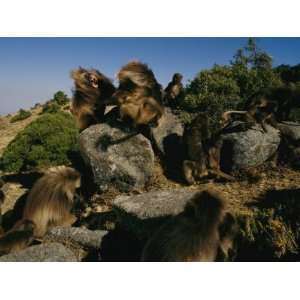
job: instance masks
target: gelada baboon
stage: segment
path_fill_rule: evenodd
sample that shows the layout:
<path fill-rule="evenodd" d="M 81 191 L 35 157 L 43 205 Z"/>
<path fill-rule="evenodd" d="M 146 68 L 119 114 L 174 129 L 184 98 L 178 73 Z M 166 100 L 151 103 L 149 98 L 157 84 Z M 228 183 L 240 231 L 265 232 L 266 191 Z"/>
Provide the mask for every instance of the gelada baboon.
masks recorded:
<path fill-rule="evenodd" d="M 0 238 L 0 255 L 4 255 L 12 252 L 16 252 L 21 250 L 25 248 L 30 245 L 30 244 L 34 239 L 34 233 L 35 225 L 32 221 L 28 220 L 23 220 L 17 224 L 14 228 L 6 233 L 2 236 Z"/>
<path fill-rule="evenodd" d="M 101 73 L 95 69 L 88 70 L 81 68 L 72 71 L 71 76 L 74 81 L 75 85 L 75 89 L 73 95 L 71 111 L 75 117 L 79 128 L 83 130 L 93 124 L 100 123 L 103 119 L 106 106 L 104 100 L 110 97 L 115 92 L 115 88 L 111 81 Z"/>
<path fill-rule="evenodd" d="M 181 83 L 183 76 L 179 73 L 175 73 L 173 76 L 172 80 L 168 85 L 165 90 L 164 99 L 164 104 L 169 106 L 172 107 L 176 107 L 180 102 L 181 101 L 184 94 L 184 90 L 182 82 Z"/>
<path fill-rule="evenodd" d="M 48 228 L 55 226 L 71 226 L 76 221 L 76 217 L 70 212 L 73 207 L 75 191 L 81 184 L 81 177 L 79 173 L 71 167 L 59 166 L 50 169 L 35 183 L 28 196 L 23 213 L 23 220 L 31 220 L 36 226 L 34 233 L 34 237 L 41 238 L 46 233 Z"/>
<path fill-rule="evenodd" d="M 159 228 L 147 242 L 143 250 L 141 261 L 148 261 L 214 261 L 219 257 L 227 258 L 229 251 L 233 248 L 235 235 L 237 234 L 238 228 L 235 220 L 231 214 L 225 211 L 226 200 L 219 193 L 210 189 L 198 192 L 187 204 L 183 212 L 178 215 L 171 218 Z"/>
<path fill-rule="evenodd" d="M 244 122 L 245 126 L 240 126 L 242 130 L 246 130 L 252 127 L 256 124 L 260 124 L 264 132 L 268 131 L 267 130 L 265 125 L 268 124 L 276 128 L 277 128 L 277 122 L 275 118 L 275 112 L 277 105 L 274 101 L 269 101 L 264 93 L 255 94 L 246 104 L 244 111 L 230 111 L 224 112 L 221 118 L 221 127 L 224 129 L 231 124 L 233 120 L 232 116 L 237 115 L 241 116 Z"/>
<path fill-rule="evenodd" d="M 199 113 L 196 118 L 192 121 L 190 125 L 185 128 L 183 136 L 183 142 L 186 148 L 187 156 L 188 159 L 183 161 L 183 170 L 184 176 L 188 184 L 195 184 L 196 181 L 208 176 L 212 176 L 218 179 L 233 180 L 235 178 L 225 173 L 220 170 L 220 159 L 222 144 L 223 143 L 215 138 L 212 138 L 209 131 L 209 121 L 206 113 Z"/>
<path fill-rule="evenodd" d="M 164 110 L 163 106 L 161 105 L 162 99 L 162 86 L 157 82 L 153 72 L 147 65 L 136 61 L 132 61 L 122 67 L 117 76 L 119 81 L 119 87 L 110 99 L 105 102 L 108 104 L 118 105 L 121 119 L 132 121 L 134 125 L 152 125 L 157 126 L 161 117 L 163 116 Z"/>

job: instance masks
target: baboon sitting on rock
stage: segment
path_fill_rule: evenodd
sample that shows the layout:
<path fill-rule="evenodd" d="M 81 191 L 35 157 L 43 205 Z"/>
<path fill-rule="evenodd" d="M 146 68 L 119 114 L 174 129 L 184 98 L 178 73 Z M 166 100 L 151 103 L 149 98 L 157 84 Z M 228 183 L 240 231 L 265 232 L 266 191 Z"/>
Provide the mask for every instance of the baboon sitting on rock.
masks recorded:
<path fill-rule="evenodd" d="M 143 125 L 149 125 L 158 126 L 160 120 L 164 113 L 164 109 L 162 105 L 162 87 L 157 81 L 151 69 L 147 65 L 137 61 L 132 61 L 122 67 L 117 76 L 119 81 L 119 86 L 118 88 L 111 98 L 106 101 L 106 104 L 115 105 L 119 106 L 119 113 L 122 120 L 134 122 L 132 124 L 136 126 Z"/>
<path fill-rule="evenodd" d="M 212 176 L 219 179 L 234 180 L 234 178 L 220 170 L 220 159 L 222 142 L 217 140 L 215 137 L 211 138 L 209 132 L 209 121 L 206 113 L 199 113 L 197 117 L 192 122 L 185 130 L 183 136 L 183 142 L 186 148 L 187 155 L 188 159 L 183 162 L 183 170 L 184 176 L 188 184 L 195 184 L 197 180 L 200 180 L 208 176 Z"/>
<path fill-rule="evenodd" d="M 173 108 L 175 108 L 179 103 L 182 99 L 184 95 L 184 90 L 182 82 L 181 83 L 183 76 L 179 73 L 175 73 L 173 76 L 172 80 L 168 85 L 165 90 L 164 100 L 164 104 Z"/>

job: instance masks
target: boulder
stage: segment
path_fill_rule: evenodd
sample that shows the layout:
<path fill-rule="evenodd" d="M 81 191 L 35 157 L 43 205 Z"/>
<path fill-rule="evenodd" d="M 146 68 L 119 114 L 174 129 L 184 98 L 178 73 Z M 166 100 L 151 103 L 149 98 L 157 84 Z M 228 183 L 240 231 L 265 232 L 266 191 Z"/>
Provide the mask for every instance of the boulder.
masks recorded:
<path fill-rule="evenodd" d="M 181 140 L 183 134 L 184 128 L 181 122 L 178 117 L 173 114 L 170 109 L 166 108 L 164 115 L 160 121 L 160 125 L 157 127 L 153 127 L 150 129 L 154 144 L 161 153 L 167 156 L 171 153 L 178 152 L 181 147 L 182 147 Z"/>
<path fill-rule="evenodd" d="M 187 188 L 182 188 L 180 189 L 151 191 L 143 194 L 129 196 L 121 195 L 115 198 L 113 202 L 113 208 L 117 214 L 119 223 L 126 229 L 133 233 L 141 239 L 146 238 L 153 232 L 153 230 L 163 223 L 168 217 L 176 215 L 182 212 L 186 204 L 199 190 L 191 190 Z"/>
<path fill-rule="evenodd" d="M 59 243 L 46 243 L 27 248 L 19 252 L 13 253 L 6 255 L 0 257 L 0 262 L 76 262 L 77 260 L 73 252 L 61 244 Z"/>
<path fill-rule="evenodd" d="M 271 126 L 266 125 L 267 132 L 264 132 L 261 126 L 257 124 L 246 131 L 236 131 L 233 129 L 240 124 L 238 122 L 234 122 L 231 128 L 229 128 L 221 135 L 219 140 L 222 144 L 221 159 L 221 168 L 226 172 L 242 170 L 245 169 L 258 166 L 264 163 L 274 155 L 278 149 L 280 142 L 280 137 L 279 130 Z"/>
<path fill-rule="evenodd" d="M 278 128 L 283 136 L 287 138 L 288 140 L 297 145 L 300 146 L 300 124 L 293 122 L 289 122 L 287 121 L 283 123 L 278 123 Z"/>
<path fill-rule="evenodd" d="M 54 227 L 48 231 L 44 239 L 62 243 L 69 242 L 83 247 L 89 249 L 99 249 L 103 238 L 107 233 L 107 231 L 97 230 L 93 231 L 85 228 L 75 227 Z"/>
<path fill-rule="evenodd" d="M 91 169 L 93 173 L 95 183 L 101 191 L 105 191 L 112 187 L 122 192 L 127 192 L 131 190 L 138 190 L 144 187 L 151 177 L 153 173 L 154 165 L 154 155 L 150 141 L 142 135 L 136 133 L 132 130 L 125 127 L 116 127 L 105 123 L 92 126 L 82 132 L 79 141 L 81 154 L 85 162 Z"/>

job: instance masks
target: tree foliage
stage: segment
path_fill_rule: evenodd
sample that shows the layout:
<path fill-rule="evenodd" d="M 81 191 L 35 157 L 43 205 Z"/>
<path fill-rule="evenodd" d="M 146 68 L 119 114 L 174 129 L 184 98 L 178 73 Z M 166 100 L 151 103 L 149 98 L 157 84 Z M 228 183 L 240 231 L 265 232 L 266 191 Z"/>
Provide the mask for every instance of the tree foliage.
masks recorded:
<path fill-rule="evenodd" d="M 209 114 L 213 129 L 218 128 L 218 121 L 221 113 L 228 109 L 241 109 L 246 101 L 254 94 L 263 89 L 280 85 L 281 81 L 280 76 L 274 70 L 272 66 L 272 58 L 264 51 L 258 48 L 255 39 L 250 38 L 247 44 L 244 48 L 238 49 L 232 60 L 228 66 L 215 65 L 210 69 L 203 70 L 197 74 L 195 78 L 189 82 L 186 88 L 186 96 L 181 105 L 182 110 L 194 113 L 196 112 L 205 111 Z"/>
<path fill-rule="evenodd" d="M 77 147 L 78 132 L 73 118 L 69 113 L 60 112 L 53 114 L 45 114 L 30 124 L 21 132 L 15 138 L 6 148 L 0 161 L 0 167 L 3 172 L 16 172 L 55 165 L 65 164 L 69 164 L 69 155 L 71 151 L 75 151 Z"/>

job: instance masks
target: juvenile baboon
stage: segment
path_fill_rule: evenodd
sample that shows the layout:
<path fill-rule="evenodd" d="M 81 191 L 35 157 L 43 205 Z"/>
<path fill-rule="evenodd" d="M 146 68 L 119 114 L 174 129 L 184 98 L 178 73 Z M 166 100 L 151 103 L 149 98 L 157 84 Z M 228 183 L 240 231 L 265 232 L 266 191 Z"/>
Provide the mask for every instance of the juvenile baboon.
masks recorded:
<path fill-rule="evenodd" d="M 168 85 L 165 90 L 164 100 L 164 104 L 169 106 L 172 107 L 176 107 L 180 102 L 183 96 L 184 92 L 184 90 L 182 82 L 181 83 L 183 76 L 179 73 L 175 73 L 173 76 L 172 80 Z"/>
<path fill-rule="evenodd" d="M 34 234 L 35 225 L 32 221 L 28 220 L 22 220 L 20 223 L 11 230 L 6 233 L 2 236 L 0 238 L 0 255 L 4 255 L 12 252 L 16 252 L 21 250 L 25 248 L 30 245 L 30 244 L 34 239 L 33 232 Z"/>
<path fill-rule="evenodd" d="M 75 89 L 73 95 L 71 111 L 75 117 L 79 128 L 83 130 L 91 125 L 102 121 L 104 114 L 106 106 L 104 100 L 110 98 L 115 91 L 115 88 L 111 81 L 108 78 L 98 71 L 93 69 L 89 70 L 85 69 L 81 68 L 76 69 L 71 72 L 71 76 L 74 81 L 75 85 Z"/>
<path fill-rule="evenodd" d="M 134 125 L 147 125 L 149 124 L 157 126 L 164 112 L 164 108 L 161 104 L 162 100 L 162 86 L 157 82 L 153 72 L 147 65 L 136 61 L 132 61 L 122 67 L 117 76 L 119 81 L 119 86 L 118 88 L 111 98 L 106 101 L 106 104 L 118 105 L 120 113 L 120 117 L 124 120 L 128 119 L 132 121 Z"/>
<path fill-rule="evenodd" d="M 196 181 L 211 175 L 216 178 L 228 180 L 235 180 L 232 176 L 226 174 L 220 170 L 220 157 L 222 142 L 210 136 L 209 129 L 209 121 L 206 113 L 199 113 L 189 126 L 185 128 L 183 136 L 183 142 L 186 147 L 187 155 L 188 159 L 183 162 L 183 170 L 184 176 L 188 184 L 195 184 Z"/>
<path fill-rule="evenodd" d="M 76 217 L 71 212 L 72 207 L 73 209 L 74 197 L 76 188 L 79 188 L 81 184 L 81 175 L 74 169 L 69 167 L 62 166 L 49 169 L 46 174 L 39 179 L 34 185 L 29 194 L 25 206 L 23 216 L 23 220 L 29 220 L 35 223 L 36 227 L 34 231 L 34 236 L 38 238 L 43 237 L 48 228 L 55 226 L 71 226 L 76 221 Z"/>
<path fill-rule="evenodd" d="M 228 257 L 228 253 L 233 246 L 234 237 L 237 233 L 237 225 L 232 215 L 225 211 L 226 202 L 221 193 L 208 189 L 199 192 L 187 203 L 183 212 L 178 215 L 171 218 L 158 229 L 148 241 L 144 247 L 141 260 L 144 261 L 215 261 L 221 252 L 223 257 Z"/>
<path fill-rule="evenodd" d="M 243 119 L 245 125 L 243 129 L 246 130 L 250 128 L 256 124 L 260 124 L 264 132 L 268 131 L 267 130 L 265 125 L 269 124 L 277 129 L 277 123 L 275 117 L 276 103 L 267 99 L 265 94 L 259 93 L 254 96 L 246 103 L 244 111 L 228 111 L 224 113 L 221 118 L 221 125 L 223 129 L 230 125 L 233 120 L 231 115 L 238 115 L 242 116 L 242 121 Z M 240 128 L 242 129 L 242 125 Z"/>

